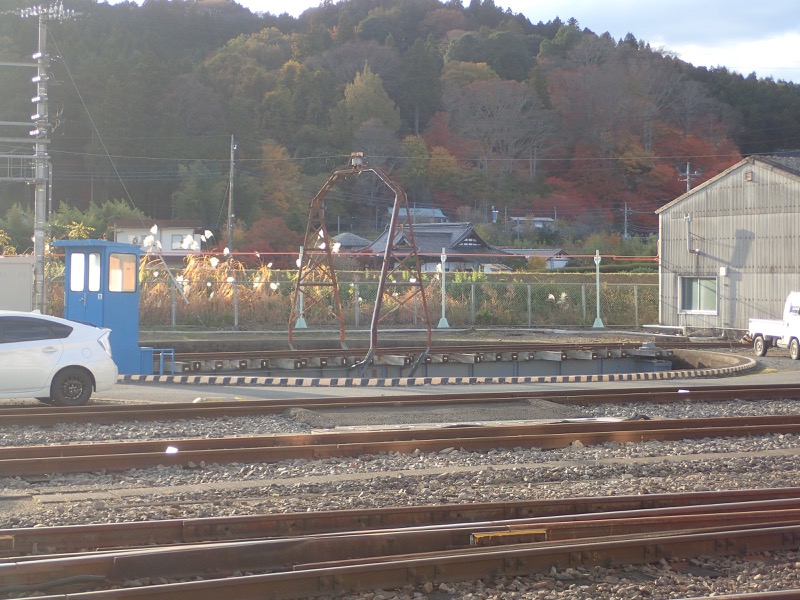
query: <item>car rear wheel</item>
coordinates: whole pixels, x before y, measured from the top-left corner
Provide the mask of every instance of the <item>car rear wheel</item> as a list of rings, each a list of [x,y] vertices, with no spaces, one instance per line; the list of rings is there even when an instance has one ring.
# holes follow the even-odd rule
[[[800,359],[800,344],[797,338],[793,338],[790,343],[789,348],[789,352],[791,360],[796,360]]]
[[[85,370],[75,367],[71,367],[63,370],[56,374],[51,385],[51,398],[53,403],[60,406],[79,406],[87,403],[92,393],[93,389],[92,378]]]

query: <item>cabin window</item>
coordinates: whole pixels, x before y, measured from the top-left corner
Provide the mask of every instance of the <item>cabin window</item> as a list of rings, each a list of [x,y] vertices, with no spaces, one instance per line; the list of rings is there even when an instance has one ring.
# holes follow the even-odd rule
[[[84,253],[74,252],[70,256],[70,291],[77,292],[82,292],[85,288],[86,259]]]
[[[88,256],[88,290],[92,292],[100,291],[101,279],[101,262],[99,253],[90,253]]]
[[[717,279],[714,277],[680,277],[680,283],[681,303],[680,310],[684,312],[698,312],[715,314],[717,311]]]
[[[108,287],[110,292],[132,292],[136,291],[137,280],[138,276],[138,256],[134,254],[114,253],[109,254],[109,264]]]

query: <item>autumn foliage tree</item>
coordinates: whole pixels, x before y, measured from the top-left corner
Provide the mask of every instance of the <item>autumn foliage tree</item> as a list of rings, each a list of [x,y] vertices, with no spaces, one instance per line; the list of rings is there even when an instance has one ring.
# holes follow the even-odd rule
[[[655,209],[686,191],[685,165],[691,164],[694,186],[736,163],[743,154],[788,148],[800,138],[800,85],[692,66],[630,34],[617,41],[572,18],[534,22],[491,1],[472,0],[466,5],[438,0],[348,0],[325,2],[300,16],[255,14],[233,2],[146,1],[111,4],[76,0],[81,18],[49,28],[62,60],[51,62],[53,79],[71,83],[50,89],[56,128],[48,149],[53,165],[53,211],[63,204],[81,211],[120,198],[151,219],[193,218],[215,232],[226,229],[231,135],[236,139],[234,198],[236,247],[294,250],[307,218],[308,203],[331,172],[346,165],[352,151],[359,151],[402,183],[417,205],[440,208],[452,219],[488,220],[492,206],[502,206],[509,216],[556,215],[572,233],[597,228],[621,231],[624,215],[636,213],[647,231],[654,231]],[[331,195],[329,216],[339,225],[371,238],[380,230],[380,213],[392,199],[379,184],[364,177]],[[10,123],[29,120],[30,77],[14,69],[0,70],[0,121]],[[33,22],[10,13],[0,20],[0,61],[21,62],[37,32]],[[28,193],[22,183],[0,187],[0,212],[12,226],[27,230]],[[4,138],[17,134],[0,124]]]

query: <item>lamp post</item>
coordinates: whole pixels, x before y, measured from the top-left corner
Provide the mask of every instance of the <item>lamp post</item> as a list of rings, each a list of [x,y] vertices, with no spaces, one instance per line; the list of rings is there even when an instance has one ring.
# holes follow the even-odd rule
[[[437,328],[450,328],[445,314],[446,306],[446,284],[445,280],[446,262],[447,257],[445,248],[443,246],[441,254],[441,282],[442,286],[441,299],[441,317]]]
[[[299,282],[302,276],[302,268],[304,249],[301,245],[297,263],[300,270],[298,274],[298,301],[297,303],[298,317],[295,322],[295,329],[307,329],[307,324],[304,316],[303,295],[303,289],[300,287]]]
[[[596,254],[594,260],[596,267],[596,318],[593,325],[594,328],[605,328],[600,316],[600,271],[599,269],[601,261],[601,257],[598,250],[596,250]]]

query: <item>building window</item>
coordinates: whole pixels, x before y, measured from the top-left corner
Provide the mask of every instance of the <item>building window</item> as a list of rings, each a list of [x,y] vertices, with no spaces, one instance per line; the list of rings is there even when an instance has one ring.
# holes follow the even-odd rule
[[[717,279],[714,277],[680,277],[681,303],[680,310],[686,312],[696,312],[716,314],[717,310]]]

